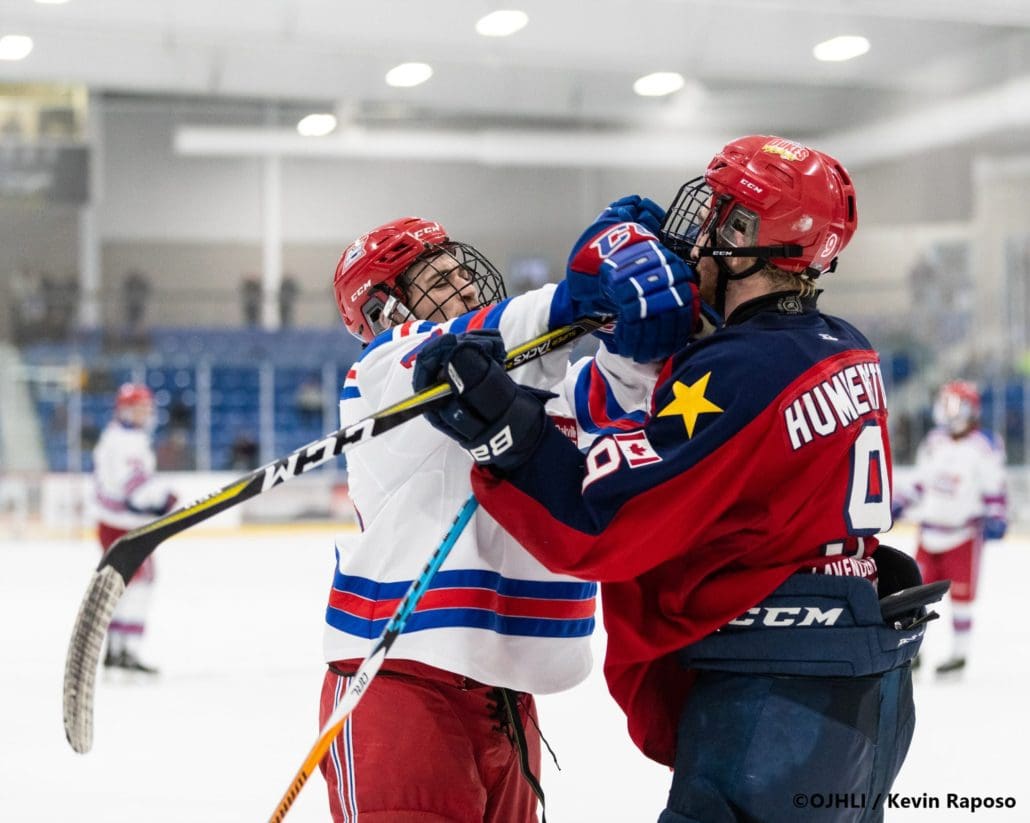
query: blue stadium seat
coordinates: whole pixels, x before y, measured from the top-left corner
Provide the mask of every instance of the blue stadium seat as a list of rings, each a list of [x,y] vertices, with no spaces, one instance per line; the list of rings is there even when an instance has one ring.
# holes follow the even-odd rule
[[[212,465],[221,469],[231,465],[231,446],[238,433],[245,430],[256,437],[260,426],[261,368],[266,364],[274,368],[273,421],[276,431],[274,453],[289,451],[336,427],[335,412],[328,421],[323,411],[303,413],[295,407],[297,390],[309,376],[322,381],[324,363],[336,361],[337,383],[341,385],[348,369],[360,353],[361,346],[341,325],[323,329],[287,329],[271,332],[255,329],[193,328],[154,328],[148,335],[149,349],[114,352],[102,331],[82,332],[67,342],[42,342],[23,347],[20,354],[29,365],[65,365],[79,358],[88,372],[82,396],[83,423],[101,429],[111,416],[117,386],[143,373],[147,384],[154,390],[163,424],[155,434],[159,442],[177,406],[180,426],[185,419],[188,441],[193,449],[199,385],[198,369],[210,367]],[[68,470],[66,409],[62,397],[34,392],[35,407],[45,436],[45,451],[51,471]],[[331,387],[330,395],[336,396],[339,385]],[[92,462],[87,454],[83,455],[84,464]]]

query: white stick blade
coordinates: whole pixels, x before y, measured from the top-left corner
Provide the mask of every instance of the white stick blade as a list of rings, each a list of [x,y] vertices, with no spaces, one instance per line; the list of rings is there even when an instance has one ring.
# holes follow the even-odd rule
[[[92,748],[93,728],[93,701],[101,649],[116,606],[127,586],[118,572],[109,565],[94,573],[79,610],[67,653],[63,691],[64,725],[67,739],[74,751],[86,754]]]

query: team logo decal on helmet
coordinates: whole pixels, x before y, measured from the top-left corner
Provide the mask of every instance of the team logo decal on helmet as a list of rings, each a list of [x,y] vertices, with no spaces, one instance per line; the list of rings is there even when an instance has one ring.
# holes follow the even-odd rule
[[[365,253],[365,243],[367,239],[368,235],[363,235],[354,242],[343,254],[342,267],[345,272],[354,262],[362,257]]]
[[[839,239],[837,234],[833,233],[827,234],[827,236],[822,249],[820,253],[820,257],[829,257],[836,251]]]
[[[799,144],[780,138],[774,138],[767,143],[762,147],[762,151],[777,155],[788,161],[804,161],[809,155],[809,149]]]

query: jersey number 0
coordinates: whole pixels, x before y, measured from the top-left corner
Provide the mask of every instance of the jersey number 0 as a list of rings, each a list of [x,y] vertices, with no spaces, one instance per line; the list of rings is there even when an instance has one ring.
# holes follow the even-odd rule
[[[887,459],[882,430],[877,423],[871,422],[864,426],[851,449],[851,474],[844,515],[849,534],[856,536],[866,536],[887,530],[892,526],[890,481],[888,473]]]

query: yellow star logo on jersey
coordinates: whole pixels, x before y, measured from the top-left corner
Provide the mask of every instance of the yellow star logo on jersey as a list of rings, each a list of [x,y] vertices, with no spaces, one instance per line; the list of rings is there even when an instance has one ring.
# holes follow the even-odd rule
[[[688,438],[693,436],[694,431],[698,417],[702,414],[709,413],[720,413],[725,411],[704,396],[712,372],[708,372],[690,386],[676,380],[673,385],[673,391],[675,399],[658,413],[658,417],[681,415],[687,432]]]

